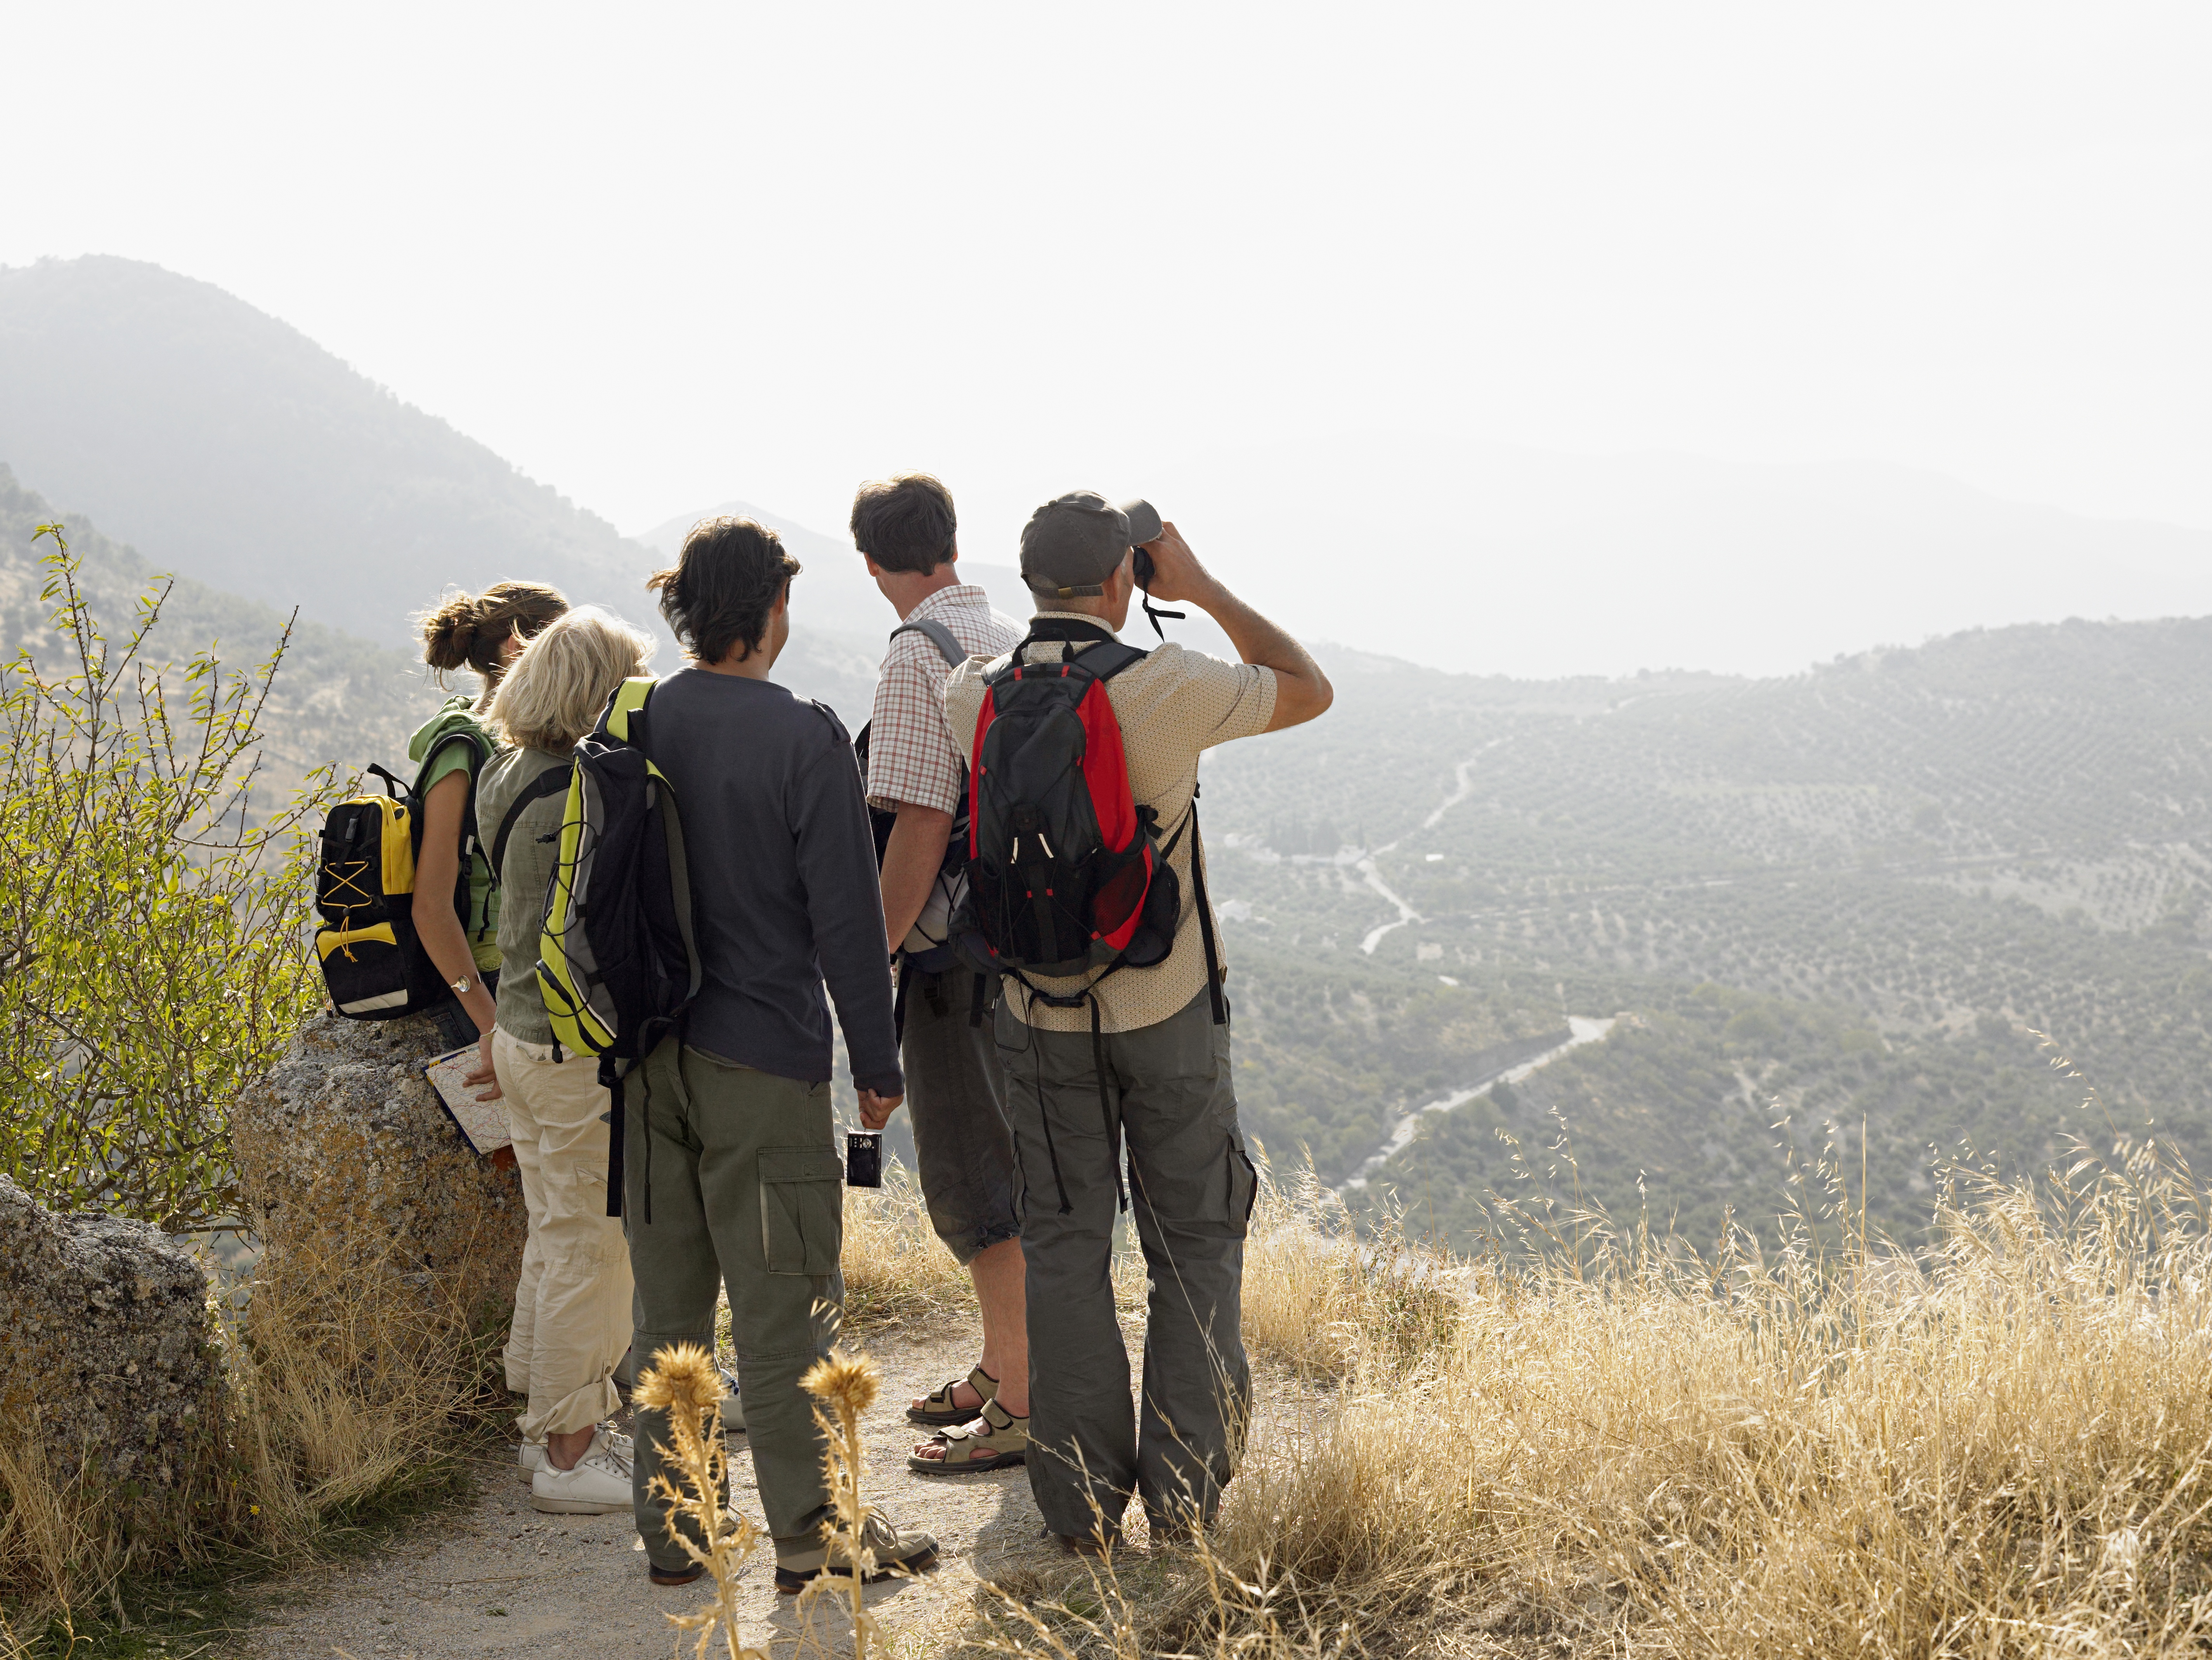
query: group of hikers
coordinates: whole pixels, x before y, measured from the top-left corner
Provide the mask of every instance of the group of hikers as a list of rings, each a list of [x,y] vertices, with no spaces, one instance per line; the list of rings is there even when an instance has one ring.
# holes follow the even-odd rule
[[[915,1468],[952,1479],[1022,1463],[1048,1529],[1072,1551],[1110,1548],[1133,1498],[1156,1538],[1185,1538],[1211,1523],[1235,1465],[1250,1396],[1240,1323],[1243,1242],[1259,1181],[1237,1126],[1224,959],[1207,902],[1196,802],[1202,750],[1318,717],[1333,691],[1310,654],[1229,591],[1148,507],[1076,491],[1040,506],[1020,535],[1020,570],[1036,614],[1018,625],[960,577],[954,500],[937,478],[914,472],[861,487],[849,523],[860,556],[897,617],[859,751],[835,714],[771,678],[791,629],[799,566],[774,531],[744,517],[704,520],[647,584],[688,661],[651,687],[647,748],[678,814],[696,986],[676,1023],[609,1089],[599,1057],[561,1044],[538,964],[569,803],[562,784],[623,687],[649,677],[654,640],[613,615],[526,581],[449,599],[422,619],[427,662],[479,677],[482,695],[453,696],[413,739],[420,830],[411,920],[438,977],[449,1048],[481,1047],[469,1084],[505,1104],[530,1224],[506,1363],[534,1506],[557,1513],[634,1511],[655,1584],[698,1578],[653,1482],[670,1452],[665,1414],[639,1406],[629,1438],[611,1427],[635,1372],[675,1344],[714,1345],[718,1298],[726,1289],[737,1371],[725,1416],[745,1431],[781,1590],[829,1572],[920,1571],[935,1559],[932,1535],[872,1514],[858,1546],[830,1537],[823,1441],[799,1378],[834,1343],[841,1307],[842,1180],[831,1100],[833,1004],[865,1127],[878,1131],[906,1104],[932,1228],[974,1281],[982,1338],[974,1367],[912,1403]],[[1164,643],[1146,653],[1117,640],[1140,585],[1152,599],[1194,604],[1220,624],[1241,661]],[[1141,1389],[1135,1404],[1109,1273],[1116,1219],[1131,1215],[1151,1281]]]

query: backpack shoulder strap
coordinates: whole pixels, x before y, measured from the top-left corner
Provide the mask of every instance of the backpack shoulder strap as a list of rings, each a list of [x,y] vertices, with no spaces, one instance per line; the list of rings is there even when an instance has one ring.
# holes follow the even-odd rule
[[[645,709],[657,681],[647,676],[624,679],[611,695],[597,728],[605,736],[642,748],[647,746]]]
[[[572,763],[547,767],[522,790],[504,814],[498,827],[489,854],[491,874],[495,883],[501,879],[504,854],[512,834],[524,810],[545,797],[567,792],[574,770]]]
[[[911,633],[919,634],[930,640],[948,665],[956,669],[963,666],[969,655],[945,625],[932,618],[918,618],[902,623],[892,630],[889,638],[894,641],[902,635]]]
[[[1135,664],[1146,660],[1149,653],[1116,640],[1088,648],[1072,660],[1102,681],[1109,680]]]
[[[490,741],[480,732],[471,727],[459,727],[441,736],[433,745],[416,773],[410,792],[416,801],[421,803],[424,794],[423,783],[442,753],[458,745],[466,745],[472,752],[472,761],[465,770],[467,791],[464,800],[462,830],[465,846],[472,849],[480,840],[476,805],[477,775],[494,752]]]
[[[1219,950],[1214,933],[1214,919],[1206,884],[1203,846],[1198,830],[1197,810],[1198,787],[1194,785],[1188,817],[1194,843],[1191,865],[1212,1022],[1216,1025],[1227,1025],[1229,1015],[1223,982]]]
[[[423,793],[422,783],[441,757],[448,750],[459,745],[465,745],[474,753],[469,769],[472,798],[476,774],[495,752],[489,740],[481,733],[468,727],[459,727],[442,735],[432,745],[416,773],[411,792],[419,799]]]
[[[1032,644],[1055,642],[1085,646],[1080,653],[1068,651],[1064,660],[1077,663],[1100,680],[1109,679],[1149,656],[1147,652],[1121,641],[1103,624],[1071,618],[1036,619],[1028,631],[987,678],[987,684],[994,684],[1026,664],[1022,654]]]

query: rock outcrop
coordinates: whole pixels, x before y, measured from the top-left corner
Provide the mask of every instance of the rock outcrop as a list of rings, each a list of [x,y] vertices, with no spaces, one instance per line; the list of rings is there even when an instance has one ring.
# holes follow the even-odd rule
[[[221,1367],[211,1323],[208,1284],[196,1257],[149,1225],[96,1212],[62,1213],[46,1210],[11,1181],[0,1177],[0,1334],[4,1334],[7,1365],[0,1370],[0,1426],[38,1445],[56,1475],[156,1493],[175,1487],[202,1466],[220,1433]]]
[[[435,1024],[426,1016],[365,1024],[322,1013],[305,1022],[282,1061],[237,1099],[232,1115],[235,1162],[253,1230],[264,1243],[265,1271],[393,1274],[417,1288],[439,1310],[457,1313],[480,1331],[508,1318],[527,1229],[524,1199],[515,1171],[477,1154],[438,1101],[421,1064],[444,1049]]]

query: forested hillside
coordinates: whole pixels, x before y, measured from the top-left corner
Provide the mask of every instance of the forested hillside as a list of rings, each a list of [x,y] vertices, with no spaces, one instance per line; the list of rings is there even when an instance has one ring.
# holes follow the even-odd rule
[[[1347,655],[1334,660],[1340,704],[1314,727],[1221,751],[1208,778],[1218,894],[1246,983],[1247,1094],[1256,1127],[1309,1141],[1326,1176],[1346,1177],[1383,1140],[1393,1110],[1481,1075],[1471,1041],[1442,1055],[1412,1032],[1557,1030],[1566,1014],[1631,1016],[1609,1037],[1451,1115],[1437,1115],[1384,1174],[1448,1232],[1468,1227],[1482,1192],[1556,1179],[1626,1213],[1644,1204],[1709,1239],[1724,1208],[1770,1216],[1785,1201],[1788,1164],[1833,1146],[1857,1193],[1862,1120],[1870,1216],[1899,1232],[1924,1221],[1931,1161],[1969,1150],[2016,1171],[2060,1155],[2069,1132],[2102,1144],[2152,1125],[2196,1163],[2212,1154],[2212,1061],[2204,905],[2212,866],[2212,620],[2010,628],[1859,657],[1784,681],[1733,682],[1686,676],[1540,684],[1443,675]],[[1346,1046],[1375,1057],[1373,1078],[1324,1088],[1298,1062]],[[2030,1030],[2048,1033],[2098,1089],[2102,1105],[2081,1111],[2082,1085],[2054,1075]],[[1528,1152],[1570,1137],[1575,1161],[1515,1155],[1502,1130]]]
[[[645,555],[613,530],[441,420],[407,404],[291,327],[218,289],[139,261],[90,256],[0,271],[0,459],[52,501],[193,580],[393,646],[408,644],[408,618],[450,584],[479,587],[501,577],[529,575],[641,616]]]
[[[643,582],[675,550],[633,542],[438,418],[405,404],[284,323],[211,286],[138,261],[89,257],[0,271],[0,461],[57,510],[83,516],[161,569],[197,582],[203,611],[227,593],[413,655],[412,617],[451,586],[478,588],[506,576],[550,581],[578,601],[601,604],[662,635],[664,672],[680,662]],[[891,617],[869,590],[848,548],[800,531],[806,565],[782,678],[796,690],[830,703],[858,729]]]
[[[425,667],[410,655],[303,620],[296,624],[270,698],[263,752],[269,763],[265,788],[281,794],[316,766],[335,762],[343,780],[372,761],[402,769],[408,736],[441,697]],[[57,550],[52,538],[33,541],[35,526],[60,519],[103,631],[118,646],[132,626],[140,597],[159,590],[166,579],[132,550],[112,542],[82,514],[59,515],[45,498],[22,487],[5,465],[0,465],[0,653],[27,650],[47,672],[72,667],[75,659],[50,629],[54,602],[40,598],[47,572],[40,562]],[[288,617],[269,606],[180,578],[171,584],[143,654],[148,667],[187,664],[201,648],[214,648],[227,672],[255,672],[284,635]]]

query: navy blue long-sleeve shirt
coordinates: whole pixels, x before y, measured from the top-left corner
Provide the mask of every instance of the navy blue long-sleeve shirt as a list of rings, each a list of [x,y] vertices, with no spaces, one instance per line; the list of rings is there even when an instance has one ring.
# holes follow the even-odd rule
[[[861,782],[846,729],[833,714],[771,682],[685,668],[655,687],[648,710],[650,753],[677,791],[704,979],[690,1015],[684,1041],[715,1057],[812,1084],[831,1077],[831,1035],[823,982],[835,1003],[857,1087],[902,1093],[878,870]]]

